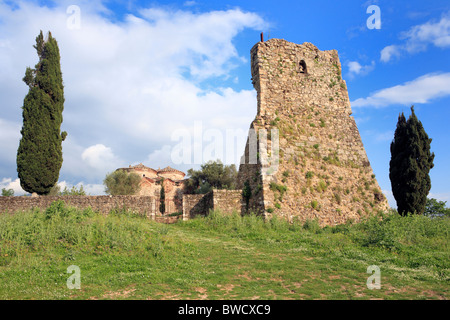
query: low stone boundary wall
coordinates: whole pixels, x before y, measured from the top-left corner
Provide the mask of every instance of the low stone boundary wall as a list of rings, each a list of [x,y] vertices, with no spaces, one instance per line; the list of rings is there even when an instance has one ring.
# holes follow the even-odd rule
[[[210,192],[206,194],[183,194],[183,220],[188,220],[193,218],[198,215],[204,216],[208,214],[210,209],[213,207],[213,200],[212,198],[213,194],[214,193]]]
[[[41,196],[37,197],[25,196],[0,197],[0,213],[8,212],[13,213],[13,212],[31,210],[29,209],[38,208],[44,210],[50,206],[52,202],[59,200],[64,201],[69,206],[81,209],[84,209],[90,207],[95,211],[107,214],[114,209],[128,209],[151,218],[157,214],[157,200],[155,197],[147,196],[112,196],[106,195],[104,196]]]
[[[241,213],[243,212],[242,197],[242,190],[223,190],[213,189],[212,191],[206,194],[187,194],[183,195],[183,220],[188,220],[198,215],[206,216],[210,210],[219,210],[226,213],[231,213],[235,211]]]
[[[91,208],[95,211],[107,214],[112,210],[120,210],[122,209],[131,210],[148,218],[163,223],[176,223],[179,219],[188,220],[198,215],[205,216],[212,210],[218,210],[228,213],[232,213],[233,211],[242,212],[242,190],[217,190],[215,189],[207,194],[193,195],[187,194],[183,195],[183,214],[178,216],[162,216],[159,210],[159,199],[151,196],[133,196],[129,195],[119,196],[42,196],[36,197],[26,196],[0,197],[0,213],[24,211],[36,208],[44,210],[50,206],[54,201],[61,200],[69,206],[81,209]]]
[[[212,191],[213,195],[213,210],[219,210],[226,213],[232,213],[235,211],[242,214],[244,206],[242,196],[242,190],[217,190],[215,189]]]

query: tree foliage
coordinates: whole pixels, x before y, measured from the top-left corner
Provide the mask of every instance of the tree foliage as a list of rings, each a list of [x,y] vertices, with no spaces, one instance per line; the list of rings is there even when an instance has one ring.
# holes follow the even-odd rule
[[[186,184],[186,193],[196,193],[201,194],[206,193],[213,189],[235,189],[237,180],[237,172],[235,164],[225,165],[219,160],[215,161],[209,161],[201,166],[200,170],[189,169],[188,174],[189,178]]]
[[[428,198],[426,204],[425,208],[424,215],[429,216],[437,215],[439,216],[443,215],[444,216],[450,217],[450,208],[446,207],[446,201],[439,201],[433,198]]]
[[[431,188],[431,180],[428,173],[433,166],[434,153],[430,153],[430,146],[432,139],[430,139],[424,129],[422,124],[415,115],[414,106],[411,106],[411,114],[407,122],[403,113],[399,116],[394,138],[390,146],[391,156],[389,174],[393,195],[397,203],[399,214],[404,215],[411,213],[423,214],[427,200],[427,196]]]
[[[2,194],[0,195],[5,196],[14,196],[14,191],[15,190],[11,189],[2,188]]]
[[[41,31],[36,40],[35,48],[40,59],[33,69],[27,67],[23,81],[30,87],[23,104],[23,126],[21,130],[22,135],[17,154],[17,170],[21,186],[26,192],[41,194],[48,194],[53,186],[57,183],[62,163],[62,143],[68,133],[60,131],[63,119],[62,114],[64,107],[64,93],[59,50],[57,42],[49,32],[46,40]]]
[[[242,196],[245,201],[246,205],[246,211],[248,211],[249,207],[249,202],[252,195],[249,179],[244,182],[244,187],[242,191]]]
[[[103,182],[105,186],[105,192],[110,195],[134,195],[138,193],[140,189],[141,178],[138,174],[134,173],[128,173],[123,170],[116,170],[106,176]]]
[[[47,195],[50,196],[65,196],[82,195],[86,195],[86,193],[82,184],[78,189],[76,186],[72,186],[70,190],[66,185],[62,191],[61,192],[61,187],[57,184],[55,184]]]

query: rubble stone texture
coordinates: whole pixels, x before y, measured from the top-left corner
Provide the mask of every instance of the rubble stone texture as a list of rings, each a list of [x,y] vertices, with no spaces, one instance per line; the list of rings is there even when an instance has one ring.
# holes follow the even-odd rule
[[[251,63],[252,81],[257,93],[257,114],[250,126],[249,137],[239,170],[239,188],[243,188],[247,180],[251,191],[248,210],[268,217],[275,215],[291,220],[298,219],[302,221],[317,218],[321,225],[333,225],[344,223],[349,219],[358,221],[364,216],[377,211],[389,209],[386,197],[382,193],[371,167],[352,113],[346,85],[341,74],[341,65],[336,50],[321,51],[311,43],[296,44],[280,39],[271,39],[265,42],[259,42],[251,50]],[[252,139],[253,129],[257,138]],[[263,140],[265,132],[267,139]]]

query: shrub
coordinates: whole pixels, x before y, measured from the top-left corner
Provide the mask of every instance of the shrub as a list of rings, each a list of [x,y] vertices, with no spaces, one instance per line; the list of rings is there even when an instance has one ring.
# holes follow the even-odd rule
[[[338,193],[334,193],[334,197],[337,203],[340,204],[341,204],[341,198],[339,194]]]
[[[317,210],[319,206],[317,201],[316,200],[312,200],[310,204],[312,208]]]
[[[439,201],[433,198],[428,198],[426,204],[424,214],[426,216],[450,216],[450,208],[446,208],[446,201]]]
[[[244,182],[244,187],[242,191],[242,196],[246,204],[246,209],[248,212],[249,206],[249,202],[252,195],[249,179]]]
[[[280,184],[274,183],[276,182],[271,182],[270,185],[270,189],[274,192],[278,192],[279,194],[279,198],[281,202],[284,194],[287,190],[287,186],[285,186]]]
[[[2,194],[0,195],[5,196],[14,196],[14,190],[12,189],[8,189],[2,188]]]
[[[324,192],[327,188],[328,187],[325,181],[321,180],[320,180],[316,188],[317,191],[320,192]]]
[[[303,227],[304,230],[307,230],[311,232],[316,234],[321,233],[322,229],[319,224],[317,219],[312,220],[310,219],[309,219],[304,222]]]
[[[305,176],[308,180],[309,179],[313,177],[314,173],[312,171],[308,171]]]
[[[128,173],[122,170],[116,170],[106,176],[104,180],[105,190],[106,193],[112,195],[131,195],[135,194],[139,191],[140,187],[141,178],[138,174],[134,173]]]

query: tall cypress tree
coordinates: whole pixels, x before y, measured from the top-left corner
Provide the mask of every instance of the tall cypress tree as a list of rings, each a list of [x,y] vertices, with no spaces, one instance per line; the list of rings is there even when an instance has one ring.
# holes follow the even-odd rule
[[[160,199],[160,204],[159,209],[162,215],[163,214],[165,213],[165,193],[164,182],[164,178],[162,178],[161,181]]]
[[[418,119],[414,111],[414,105],[411,108],[411,114],[407,122],[403,113],[399,117],[394,137],[390,147],[391,155],[389,177],[390,177],[393,194],[397,202],[398,212],[402,215],[409,213],[423,214],[425,208],[428,194],[431,188],[431,180],[428,172],[433,168],[434,153],[430,153],[430,146],[432,139],[430,139],[424,129],[422,124]]]
[[[22,189],[28,192],[46,195],[57,182],[62,164],[62,143],[68,133],[60,131],[63,119],[62,114],[64,107],[64,98],[62,74],[60,66],[60,57],[58,45],[50,32],[45,40],[42,31],[37,37],[35,46],[39,59],[34,69],[27,67],[23,81],[30,87],[23,104],[23,126],[21,132],[22,136],[17,153],[17,169]]]

